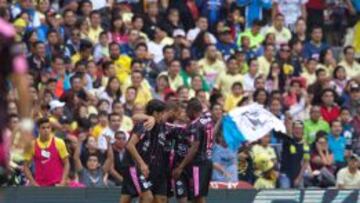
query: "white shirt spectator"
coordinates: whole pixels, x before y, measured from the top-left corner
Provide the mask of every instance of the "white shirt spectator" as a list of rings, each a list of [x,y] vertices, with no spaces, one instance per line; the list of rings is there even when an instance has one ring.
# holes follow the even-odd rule
[[[166,46],[161,43],[156,43],[153,41],[149,41],[147,44],[149,52],[154,55],[154,61],[155,63],[159,63],[163,58],[163,47]]]
[[[257,76],[253,77],[248,73],[244,75],[243,80],[243,87],[245,92],[254,92],[255,90],[254,84],[256,77]]]
[[[106,137],[110,137],[111,138],[110,142],[111,144],[115,143],[115,131],[114,131],[110,128],[108,127],[104,129],[102,133],[98,139],[98,149],[101,150],[107,150],[107,144]],[[118,129],[118,131],[123,131],[125,133],[126,137],[126,142],[129,138],[129,134],[124,130]]]
[[[337,185],[342,185],[343,187],[343,189],[356,189],[360,188],[360,172],[358,169],[355,174],[351,174],[348,168],[349,167],[345,167],[340,170],[337,175]]]
[[[189,30],[186,37],[187,39],[188,40],[192,42],[196,39],[197,36],[200,32],[201,31],[200,28],[196,27],[194,28]],[[213,34],[212,34],[208,32],[208,33],[210,37],[211,42],[214,44],[216,44],[217,41]]]

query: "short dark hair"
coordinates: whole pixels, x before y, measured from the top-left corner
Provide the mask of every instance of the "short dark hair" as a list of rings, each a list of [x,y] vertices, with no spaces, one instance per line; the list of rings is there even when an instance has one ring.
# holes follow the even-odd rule
[[[119,114],[112,112],[114,113],[109,114],[108,116],[109,122],[111,119],[111,118],[116,116],[121,117]]]
[[[231,89],[235,88],[235,86],[241,86],[239,87],[243,88],[243,86],[241,82],[234,82],[231,87]]]
[[[73,81],[76,79],[80,79],[81,81],[82,77],[81,73],[78,72],[74,74],[70,79],[70,83],[73,84]]]
[[[144,43],[139,43],[135,46],[135,50],[136,50],[140,47],[145,47],[146,50],[148,50],[148,48],[146,44]]]
[[[347,54],[345,53],[350,49],[354,49],[354,47],[350,45],[349,45],[345,47],[344,46],[343,53],[343,54]]]
[[[152,115],[156,112],[162,112],[164,111],[166,106],[164,102],[160,100],[156,99],[153,99],[149,101],[146,106],[145,110],[147,115]]]
[[[330,122],[330,127],[333,127],[334,123],[338,122],[338,124],[339,122],[341,126],[341,121],[337,119],[334,120]]]
[[[170,45],[167,45],[163,47],[162,51],[164,54],[167,49],[171,49],[174,50],[174,46]]]
[[[59,59],[63,61],[64,61],[64,58],[62,56],[58,55],[54,55],[52,58],[51,62],[54,63],[55,63],[57,59]]]
[[[95,10],[91,11],[91,12],[89,16],[90,18],[94,15],[100,15],[101,16],[100,12],[98,10]]]
[[[319,76],[322,72],[326,72],[325,69],[321,68],[320,68],[316,70],[315,73],[316,77],[320,77]]]
[[[186,111],[188,112],[195,113],[199,113],[203,111],[203,108],[201,103],[199,99],[195,98],[191,98],[188,102]]]
[[[84,40],[84,39],[80,41],[80,52],[83,51],[84,51],[88,49],[92,49],[93,47],[92,43],[88,40]]]
[[[41,118],[40,117],[37,121],[37,126],[39,127],[46,123],[50,123],[50,122],[49,118],[45,117]]]

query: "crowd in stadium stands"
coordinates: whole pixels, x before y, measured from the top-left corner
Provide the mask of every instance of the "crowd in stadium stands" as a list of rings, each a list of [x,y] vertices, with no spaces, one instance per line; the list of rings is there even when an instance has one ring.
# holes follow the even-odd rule
[[[132,116],[144,113],[145,107],[150,100],[175,101],[184,106],[190,98],[197,97],[205,110],[211,112],[213,120],[220,123],[223,116],[234,108],[256,102],[263,106],[285,123],[287,134],[271,132],[256,142],[243,145],[237,152],[228,148],[221,131],[217,131],[212,157],[214,168],[211,181],[228,182],[244,181],[258,189],[267,188],[298,188],[315,187],[360,188],[360,0],[12,0],[0,0],[0,16],[13,24],[16,30],[16,47],[26,55],[29,67],[28,77],[31,82],[29,90],[32,96],[32,116],[36,124],[34,135],[37,140],[31,145],[25,147],[18,129],[19,120],[16,91],[12,89],[8,96],[9,128],[12,132],[10,148],[10,170],[6,185],[57,186],[80,187],[112,187],[121,186],[123,180],[122,165],[127,142],[136,123]]]

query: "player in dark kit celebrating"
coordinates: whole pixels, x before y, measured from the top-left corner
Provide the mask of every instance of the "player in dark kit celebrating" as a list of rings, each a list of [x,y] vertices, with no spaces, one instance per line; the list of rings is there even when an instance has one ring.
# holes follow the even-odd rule
[[[182,161],[186,155],[190,146],[190,135],[187,129],[187,125],[188,119],[186,113],[186,107],[185,103],[173,102],[169,102],[167,105],[167,112],[166,110],[167,118],[166,126],[167,128],[167,139],[169,147],[168,150],[169,170],[168,179],[169,186],[168,191],[168,195],[169,199],[174,194],[179,203],[186,203],[188,198],[188,189],[187,185],[189,177],[187,177],[184,173],[177,179],[172,178],[172,172]]]
[[[130,203],[132,198],[139,196],[141,203],[160,202],[166,202],[167,188],[167,174],[161,169],[165,169],[167,161],[165,155],[165,151],[166,139],[165,134],[166,128],[163,121],[164,117],[163,115],[165,108],[165,104],[159,100],[151,100],[146,107],[146,114],[155,118],[155,126],[149,131],[145,130],[143,123],[139,123],[134,126],[130,139],[126,147],[126,151],[124,159],[125,163],[127,166],[124,172],[124,181],[120,203]]]
[[[181,179],[182,174],[185,174],[185,176],[189,177],[188,182],[188,186],[189,198],[194,200],[195,202],[200,203],[206,202],[205,197],[207,196],[212,173],[212,163],[210,159],[213,143],[214,128],[214,124],[211,117],[211,114],[207,113],[203,113],[202,104],[198,99],[194,98],[188,102],[186,110],[187,115],[190,120],[190,124],[188,125],[188,129],[190,136],[191,145],[187,153],[184,158],[174,171],[173,176],[176,180]]]

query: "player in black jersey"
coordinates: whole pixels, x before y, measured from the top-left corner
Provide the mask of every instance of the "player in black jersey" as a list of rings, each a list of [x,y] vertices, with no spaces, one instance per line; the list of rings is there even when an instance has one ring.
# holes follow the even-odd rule
[[[189,130],[190,136],[191,145],[183,160],[181,162],[176,168],[173,173],[173,176],[176,180],[181,178],[182,174],[186,174],[188,178],[188,182],[189,198],[194,200],[195,202],[200,203],[206,202],[205,196],[207,196],[212,172],[212,163],[210,159],[211,155],[212,145],[213,147],[214,124],[211,118],[211,114],[207,113],[203,113],[202,104],[198,99],[194,98],[189,101],[187,105],[186,112],[190,120],[190,123],[187,128]]]
[[[143,123],[139,123],[134,126],[130,139],[126,147],[126,151],[124,161],[127,167],[124,172],[124,181],[120,203],[130,203],[132,198],[139,196],[141,203],[158,202],[166,202],[167,188],[167,180],[166,173],[160,169],[166,168],[165,154],[166,140],[165,134],[166,130],[165,124],[163,121],[164,117],[163,115],[165,108],[165,104],[159,100],[151,100],[146,107],[146,114],[155,118],[155,126],[149,131],[145,130]]]
[[[166,117],[167,121],[166,124],[168,130],[167,133],[167,138],[169,145],[168,153],[169,167],[168,180],[169,186],[168,191],[169,191],[168,195],[169,199],[174,194],[179,203],[186,203],[188,198],[187,177],[183,174],[177,179],[172,178],[172,172],[181,162],[187,153],[188,149],[190,145],[189,134],[187,127],[188,118],[186,114],[186,104],[177,102],[168,102],[167,105]]]
[[[175,180],[172,176],[172,171],[180,164],[182,160],[185,156],[190,145],[189,134],[187,129],[188,119],[186,112],[186,104],[174,101],[170,101],[166,103],[166,107],[164,115],[166,133],[165,162],[166,168],[162,168],[162,172],[167,174],[168,190],[167,195],[170,199],[175,193],[175,195],[179,202],[187,203],[188,191],[187,182],[188,177],[186,177],[184,173],[179,179]],[[155,118],[151,116],[140,114],[132,116],[134,120],[139,122],[144,121],[149,129],[153,129],[152,128]]]

